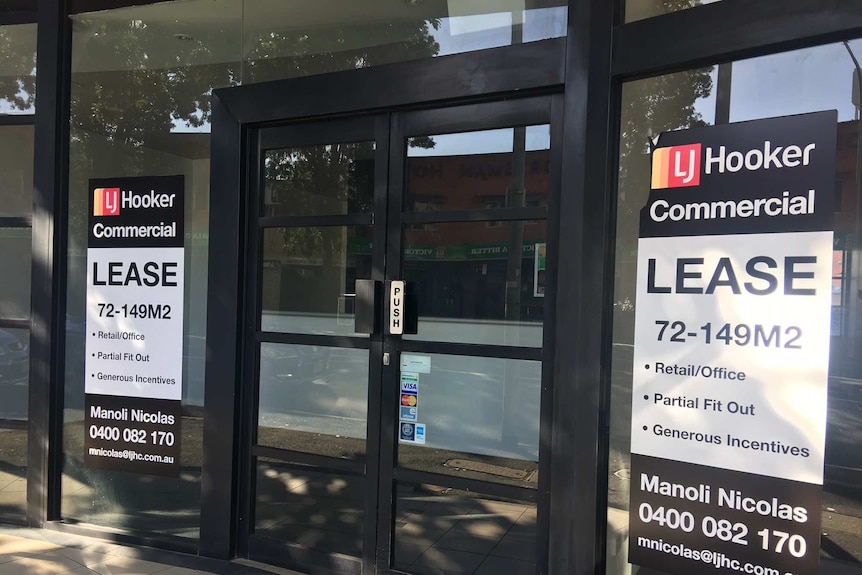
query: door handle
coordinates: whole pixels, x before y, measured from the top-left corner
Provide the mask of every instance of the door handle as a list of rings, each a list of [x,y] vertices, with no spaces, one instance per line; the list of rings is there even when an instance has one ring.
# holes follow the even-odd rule
[[[363,279],[357,279],[355,282],[354,327],[354,332],[357,333],[370,335],[376,333],[379,329],[379,313],[377,313],[381,299],[381,282],[375,280]]]

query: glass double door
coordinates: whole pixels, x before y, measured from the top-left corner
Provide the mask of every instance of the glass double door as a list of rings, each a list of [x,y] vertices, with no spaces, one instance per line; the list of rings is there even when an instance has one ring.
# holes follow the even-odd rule
[[[254,132],[249,204],[245,336],[245,448],[240,550],[252,558],[309,572],[344,573],[536,573],[544,560],[541,497],[546,445],[541,441],[548,388],[542,369],[548,204],[553,183],[551,96],[510,101],[261,128]],[[406,293],[394,291],[392,282],[404,281]]]

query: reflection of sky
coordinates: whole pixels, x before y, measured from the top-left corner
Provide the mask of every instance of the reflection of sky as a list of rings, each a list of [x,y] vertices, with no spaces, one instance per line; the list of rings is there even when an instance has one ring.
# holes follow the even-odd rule
[[[431,136],[436,146],[430,149],[422,148],[408,148],[408,157],[433,156],[448,156],[502,153],[513,153],[514,128],[510,128]],[[548,125],[528,126],[526,130],[526,151],[550,149],[550,129]]]
[[[490,14],[452,17],[442,19],[439,31],[430,30],[440,46],[439,56],[474,51],[512,44],[512,12],[501,12]],[[523,43],[564,36],[566,31],[566,6],[522,11],[523,23]]]
[[[854,119],[855,110],[851,99],[854,64],[843,44],[838,43],[735,62],[732,67],[730,118],[732,122],[834,109],[839,110],[839,122]],[[715,96],[697,101],[696,108],[710,124],[714,118]],[[862,39],[849,42],[857,58],[862,60]],[[713,76],[715,93],[716,71]]]

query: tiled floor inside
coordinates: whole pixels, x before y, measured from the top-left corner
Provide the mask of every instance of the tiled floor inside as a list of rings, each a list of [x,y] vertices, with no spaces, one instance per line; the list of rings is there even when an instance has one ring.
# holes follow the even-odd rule
[[[536,506],[532,504],[507,502],[471,493],[453,491],[432,486],[403,484],[397,489],[394,541],[394,568],[416,575],[532,575],[535,571]],[[263,464],[258,474],[256,528],[258,535],[321,551],[359,557],[362,551],[364,489],[361,479],[340,475],[297,471],[270,462]]]

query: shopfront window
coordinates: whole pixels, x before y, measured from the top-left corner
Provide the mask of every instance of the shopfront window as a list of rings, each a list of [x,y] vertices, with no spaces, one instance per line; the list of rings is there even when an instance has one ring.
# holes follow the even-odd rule
[[[629,508],[629,496],[639,478],[631,475],[633,371],[645,367],[632,361],[636,335],[634,321],[638,303],[637,287],[640,214],[651,188],[651,147],[661,132],[715,125],[718,117],[734,122],[789,116],[837,109],[837,146],[835,152],[833,242],[831,262],[832,280],[825,459],[820,548],[821,573],[862,573],[862,458],[858,449],[862,427],[862,361],[858,351],[862,342],[862,261],[860,207],[862,152],[860,140],[860,104],[855,56],[862,55],[862,39],[720,65],[726,73],[718,74],[718,66],[698,69],[628,83],[623,86],[615,276],[610,439],[607,568],[608,574],[658,573],[628,562],[630,515],[639,511]],[[788,321],[794,317],[794,308],[782,311]],[[729,102],[716,97],[716,93],[730,93]],[[698,426],[698,416],[692,416],[691,423]],[[718,77],[729,84],[718,87]],[[752,534],[759,546],[762,537]]]
[[[199,536],[199,520],[209,232],[210,95],[216,88],[346,70],[542,40],[566,35],[566,1],[486,2],[274,2],[267,0],[181,0],[73,16],[72,54],[67,315],[65,362],[64,461],[61,511],[65,521],[99,525],[107,528],[191,539]],[[183,346],[182,442],[179,477],[156,477],[92,469],[84,464],[84,383],[96,374],[85,372],[88,221],[92,180],[123,177],[183,175],[185,197],[185,280]],[[276,216],[285,197],[293,193],[275,180],[266,205]],[[309,212],[329,213],[336,208],[310,203]],[[361,189],[356,197],[359,207],[367,196]],[[298,332],[296,325],[278,328]],[[361,157],[368,150],[356,148]],[[357,208],[351,204],[336,210]]]

